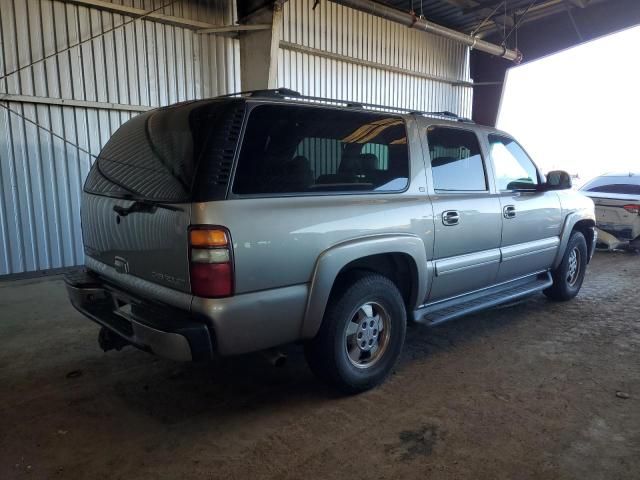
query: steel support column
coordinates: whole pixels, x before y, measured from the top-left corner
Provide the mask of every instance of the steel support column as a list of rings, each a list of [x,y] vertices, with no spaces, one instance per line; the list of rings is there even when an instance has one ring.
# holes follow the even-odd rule
[[[276,1],[272,5],[262,8],[244,20],[247,25],[271,25],[271,29],[251,30],[243,32],[239,38],[240,44],[240,55],[241,87],[242,91],[272,88],[277,88],[278,49],[280,42],[282,27],[282,1]]]

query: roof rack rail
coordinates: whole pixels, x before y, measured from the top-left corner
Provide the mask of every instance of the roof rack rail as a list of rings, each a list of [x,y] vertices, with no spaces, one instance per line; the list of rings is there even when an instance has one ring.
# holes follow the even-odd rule
[[[474,121],[468,118],[460,116],[452,112],[448,111],[439,111],[435,112],[418,112],[423,115],[432,116],[444,117],[448,119],[451,119],[466,123],[475,123]]]
[[[270,89],[265,89],[251,90],[231,93],[223,95],[217,97],[222,98],[237,96],[262,97],[302,97],[302,95],[297,91],[290,89],[280,87],[282,88]]]
[[[388,106],[376,104],[314,96],[303,95],[299,92],[288,88],[278,88],[274,89],[267,89],[239,92],[218,96],[221,97],[245,96],[251,97],[284,98],[295,100],[316,102],[324,104],[335,105],[341,105],[349,108],[366,109],[381,111],[419,115],[439,118],[467,123],[474,123],[471,119],[465,118],[449,111],[443,111],[431,112],[399,107]]]

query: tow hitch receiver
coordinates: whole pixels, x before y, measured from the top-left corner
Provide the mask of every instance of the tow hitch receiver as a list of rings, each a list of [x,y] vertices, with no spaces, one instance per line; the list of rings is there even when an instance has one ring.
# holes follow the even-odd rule
[[[99,331],[98,340],[99,345],[104,352],[115,350],[119,351],[126,346],[131,345],[124,338],[118,335],[103,326]]]

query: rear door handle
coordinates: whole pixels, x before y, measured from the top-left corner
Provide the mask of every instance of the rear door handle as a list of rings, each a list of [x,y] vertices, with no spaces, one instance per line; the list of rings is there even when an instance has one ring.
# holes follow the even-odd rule
[[[443,212],[442,217],[442,221],[444,225],[449,226],[457,225],[458,224],[460,219],[460,215],[458,211],[452,210],[447,211]]]
[[[511,205],[508,205],[503,208],[503,214],[504,218],[509,219],[513,219],[516,215],[516,210],[515,206]]]

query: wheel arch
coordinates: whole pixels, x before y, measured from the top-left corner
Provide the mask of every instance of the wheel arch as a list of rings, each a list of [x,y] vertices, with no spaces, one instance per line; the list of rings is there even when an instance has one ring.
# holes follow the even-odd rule
[[[369,271],[384,275],[397,285],[405,301],[408,314],[414,309],[426,295],[428,281],[426,271],[427,260],[424,243],[419,237],[412,235],[382,235],[352,240],[333,246],[322,253],[317,260],[311,281],[308,301],[302,325],[301,337],[305,339],[313,338],[321,325],[327,303],[332,295],[340,285],[363,272]]]
[[[580,231],[585,237],[587,243],[588,259],[590,259],[595,246],[594,230],[593,229],[596,224],[595,219],[591,216],[584,215],[578,212],[567,215],[560,238],[560,243],[556,257],[553,264],[553,268],[557,268],[561,262],[566,250],[571,234],[575,231]]]
[[[595,240],[593,233],[593,229],[596,225],[594,220],[589,219],[581,219],[583,220],[578,220],[572,229],[572,231],[580,231],[584,236],[587,244],[588,260],[592,257],[590,255],[595,247]]]

